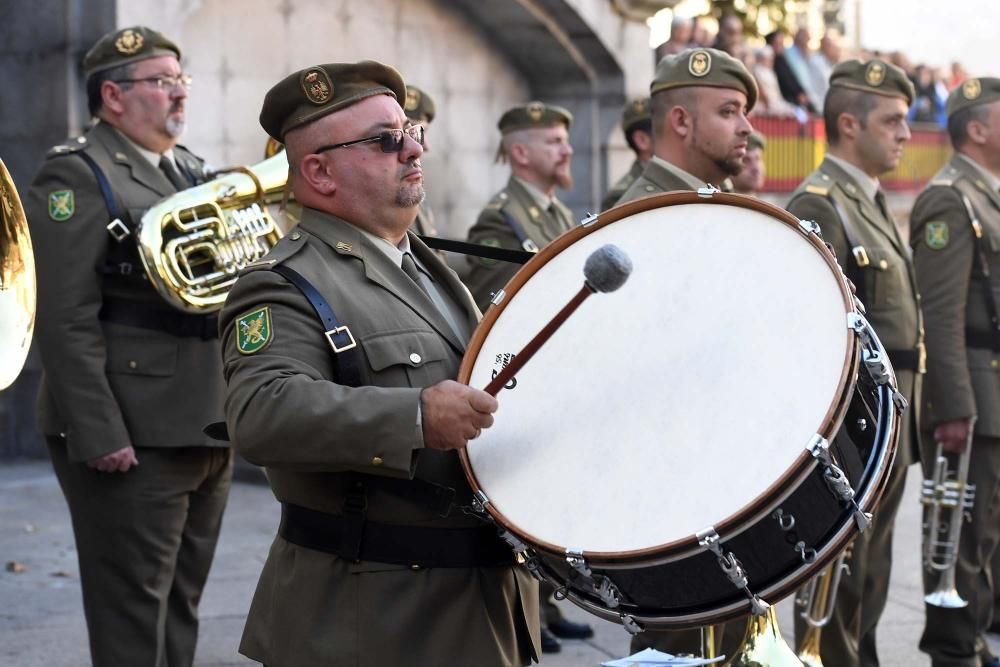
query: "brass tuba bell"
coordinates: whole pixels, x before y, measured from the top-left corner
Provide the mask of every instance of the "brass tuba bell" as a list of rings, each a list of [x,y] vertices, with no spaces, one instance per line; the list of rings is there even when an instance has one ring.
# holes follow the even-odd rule
[[[240,271],[249,264],[264,256],[283,234],[268,207],[281,203],[287,186],[288,164],[284,151],[255,165],[234,169],[211,181],[179,192],[158,202],[143,215],[136,237],[140,255],[150,281],[163,298],[174,307],[189,313],[208,313],[221,308]]]
[[[25,214],[12,179],[4,164],[0,160],[0,391],[12,384],[22,369],[29,350],[34,326],[37,294],[33,252]]]

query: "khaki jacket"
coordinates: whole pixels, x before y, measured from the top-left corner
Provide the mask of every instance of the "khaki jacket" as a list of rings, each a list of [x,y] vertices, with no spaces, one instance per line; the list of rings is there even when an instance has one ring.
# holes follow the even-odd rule
[[[857,182],[830,159],[825,159],[817,170],[807,177],[792,195],[787,210],[801,219],[814,221],[820,225],[823,239],[831,244],[841,265],[851,277],[855,269],[854,249],[847,239],[840,215],[847,216],[857,242],[863,249],[869,263],[860,272],[858,296],[866,308],[866,316],[876,330],[886,350],[917,350],[923,344],[923,325],[916,279],[910,248],[904,243],[897,227],[891,219],[887,219],[865,195]],[[898,464],[907,465],[919,460],[917,421],[920,410],[921,374],[896,367],[898,389],[910,404],[904,417],[897,457]]]
[[[336,217],[305,208],[300,226],[276,245],[264,262],[243,273],[232,290],[220,319],[227,391],[226,420],[237,450],[252,462],[264,466],[277,500],[328,513],[341,514],[354,473],[368,474],[367,519],[408,526],[455,528],[477,526],[479,521],[457,510],[444,518],[418,502],[378,490],[379,477],[415,478],[457,489],[457,502],[468,502],[472,494],[456,453],[424,449],[418,417],[420,389],[456,376],[465,347],[424,292],[355,227]],[[539,655],[537,586],[525,570],[513,567],[412,569],[405,565],[350,561],[289,543],[278,536],[265,564],[248,618],[240,651],[272,667],[307,665],[523,665]],[[356,341],[363,386],[338,385],[334,356],[317,315],[299,290],[269,268],[280,263],[298,272],[319,291]],[[412,252],[431,272],[435,281],[461,305],[472,329],[479,314],[468,292],[441,260],[411,233]],[[271,330],[267,345],[250,355],[239,351],[237,325],[241,316],[267,307]]]
[[[218,340],[178,336],[163,331],[103,321],[97,317],[106,298],[168,306],[144,278],[143,268],[135,252],[131,276],[106,275],[109,245],[116,243],[105,229],[111,218],[92,171],[78,154],[86,153],[100,165],[123,209],[136,225],[151,204],[177,191],[170,181],[111,126],[100,122],[81,137],[51,150],[24,199],[36,259],[38,283],[38,310],[35,334],[43,365],[37,417],[39,430],[46,435],[65,434],[71,461],[86,461],[127,446],[158,447],[224,444],[204,437],[202,426],[222,418],[223,388]],[[202,161],[180,146],[173,150],[181,169],[198,182],[204,180]],[[49,208],[53,196],[63,205],[62,211]],[[122,242],[135,245],[131,236]]]
[[[688,182],[675,173],[667,169],[654,158],[647,163],[640,177],[636,179],[617,202],[619,204],[657,194],[674,191],[691,191],[695,190],[692,183]]]
[[[518,224],[537,249],[542,248],[561,234],[574,226],[572,212],[554,197],[553,204],[559,213],[555,216],[549,211],[541,209],[534,198],[515,178],[511,177],[506,187],[496,194],[480,214],[474,226],[469,230],[468,242],[509,249],[526,250],[509,222],[508,216]],[[493,293],[497,292],[510,280],[520,267],[518,264],[468,256],[470,268],[465,281],[480,309],[485,310],[488,306]]]
[[[924,429],[929,431],[942,422],[978,415],[976,434],[1000,438],[1000,354],[991,349],[966,345],[965,329],[983,333],[991,331],[989,298],[1000,302],[1000,193],[990,190],[974,167],[956,155],[938,173],[917,199],[911,215],[911,243],[927,328],[928,366],[925,395]],[[971,220],[963,198],[967,200],[982,231],[981,242],[990,275],[989,282],[984,281]]]
[[[634,160],[628,172],[619,179],[610,189],[601,204],[601,212],[605,211],[616,205],[623,195],[629,188],[643,173],[643,166],[638,160]]]

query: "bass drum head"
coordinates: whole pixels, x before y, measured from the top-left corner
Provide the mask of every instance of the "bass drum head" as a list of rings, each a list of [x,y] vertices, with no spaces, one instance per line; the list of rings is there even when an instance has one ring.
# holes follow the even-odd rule
[[[494,426],[470,443],[462,457],[473,485],[489,498],[494,516],[522,538],[557,554],[569,549],[612,558],[661,552],[665,546],[693,545],[696,532],[726,521],[783,493],[782,481],[799,475],[811,461],[804,448],[816,433],[832,438],[839,407],[850,390],[850,334],[846,319],[851,297],[833,260],[817,238],[808,236],[790,215],[762,202],[731,194],[700,201],[695,193],[672,193],[624,207],[623,217],[570,231],[531,261],[509,284],[507,298],[489,310],[471,342],[459,378],[481,389],[583,286],[582,268],[588,255],[604,244],[616,244],[630,256],[635,270],[618,292],[591,295],[515,377],[516,385],[501,391]]]

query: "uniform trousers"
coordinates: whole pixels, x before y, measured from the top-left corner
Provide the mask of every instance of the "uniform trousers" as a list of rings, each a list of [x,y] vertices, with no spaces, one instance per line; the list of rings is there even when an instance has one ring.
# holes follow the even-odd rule
[[[877,667],[879,663],[876,644],[877,625],[886,604],[891,570],[894,523],[904,492],[907,469],[897,458],[890,473],[886,488],[874,512],[871,525],[855,539],[850,557],[845,561],[851,569],[843,574],[837,593],[834,612],[829,624],[823,628],[820,641],[820,652],[824,664],[840,667]],[[796,614],[795,621],[795,639],[797,648],[805,635],[808,625]]]
[[[46,438],[54,469],[69,507],[77,548],[84,607],[94,667],[186,667],[193,664],[198,630],[197,608],[214,554],[232,476],[232,454],[229,448],[201,447],[135,448],[139,465],[124,473],[103,473],[68,459],[65,440],[51,435]]]
[[[968,481],[976,485],[975,501],[971,513],[971,521],[963,522],[959,544],[959,557],[955,570],[956,589],[969,605],[963,608],[947,609],[925,604],[926,616],[925,627],[919,646],[921,650],[931,656],[933,667],[978,667],[982,658],[989,656],[984,636],[992,620],[995,589],[992,572],[992,561],[1000,540],[1000,438],[976,436],[973,441],[969,467]],[[924,571],[924,591],[934,590],[938,577]],[[934,452],[925,452],[925,475],[929,475]],[[924,443],[934,443],[933,438],[925,435]]]

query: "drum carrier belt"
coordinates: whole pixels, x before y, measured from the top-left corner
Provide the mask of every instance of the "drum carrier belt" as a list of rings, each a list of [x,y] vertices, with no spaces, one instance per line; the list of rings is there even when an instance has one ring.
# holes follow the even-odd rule
[[[216,315],[201,315],[184,313],[159,301],[143,301],[105,296],[98,316],[100,320],[130,326],[161,331],[180,337],[195,337],[207,340],[218,338],[218,320]],[[92,156],[82,151],[72,154],[79,156],[94,174],[107,209],[112,219],[107,228],[113,242],[109,246],[106,262],[99,271],[106,276],[138,280],[146,278],[145,271],[139,265],[138,249],[134,243],[123,243],[133,232],[133,227],[128,216],[115,196],[109,180]],[[143,285],[152,290],[147,280],[142,280]]]

